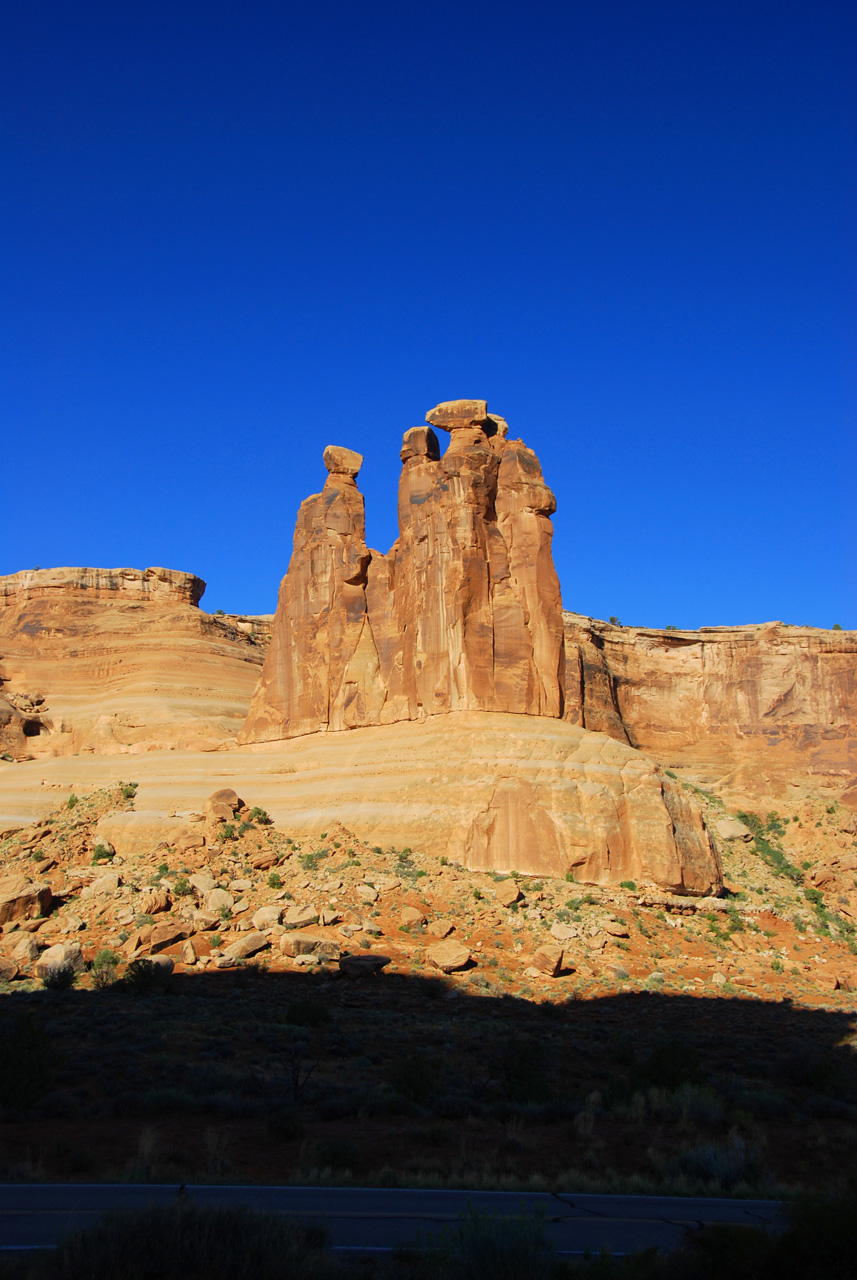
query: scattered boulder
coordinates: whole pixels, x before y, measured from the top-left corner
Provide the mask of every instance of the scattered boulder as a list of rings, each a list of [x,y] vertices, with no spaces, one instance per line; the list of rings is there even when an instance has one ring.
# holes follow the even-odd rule
[[[165,889],[156,889],[144,894],[140,901],[140,913],[147,915],[155,915],[169,910],[172,905],[172,900],[169,892]]]
[[[314,955],[320,958],[330,960],[338,960],[341,955],[341,945],[335,940],[330,938],[314,936],[301,933],[295,934],[291,933],[283,936],[280,941],[280,949],[284,955],[294,958],[304,955]]]
[[[551,925],[550,934],[559,942],[563,942],[568,941],[578,936],[579,930],[575,927],[556,920]]]
[[[168,923],[152,927],[149,943],[150,951],[154,954],[188,938],[191,931],[186,927],[173,923]]]
[[[208,909],[204,909],[193,912],[192,921],[194,929],[199,932],[209,932],[216,929],[220,926],[221,922],[219,913]]]
[[[735,839],[740,839],[745,842],[751,842],[754,838],[752,831],[744,824],[733,818],[717,819],[713,825],[716,833],[720,838],[727,841]]]
[[[391,961],[390,957],[377,954],[367,954],[357,955],[347,954],[339,957],[339,969],[348,978],[359,978],[373,975],[381,972]]]
[[[181,955],[181,959],[182,963],[188,966],[193,966],[196,962],[198,958],[192,939],[188,939],[182,948]]]
[[[400,917],[402,924],[410,926],[413,925],[424,925],[426,922],[426,915],[420,910],[411,906],[406,906],[402,909]]]
[[[179,837],[175,843],[176,852],[180,854],[196,849],[205,847],[206,841],[204,834],[201,832],[190,832]]]
[[[247,958],[268,947],[270,942],[264,933],[254,931],[248,933],[224,949],[224,955],[235,960]]]
[[[603,932],[611,937],[624,939],[630,936],[628,927],[616,921],[609,921],[603,925]]]
[[[122,882],[119,873],[115,871],[110,871],[100,876],[92,883],[91,887],[93,894],[112,893],[116,892],[120,887]]]
[[[300,929],[317,923],[319,918],[319,912],[312,906],[300,906],[296,905],[288,909],[282,919],[282,924],[289,929]]]
[[[357,886],[357,895],[363,901],[369,903],[377,902],[379,895],[378,891],[373,886],[364,883]]]
[[[46,949],[39,958],[34,967],[34,972],[39,979],[43,980],[55,971],[70,968],[78,974],[85,967],[81,948],[78,944],[68,943],[60,943]]]
[[[468,947],[454,939],[448,939],[435,945],[428,950],[427,957],[431,964],[442,971],[448,973],[466,968],[471,961],[471,955]]]
[[[205,894],[203,901],[203,905],[206,910],[218,913],[223,910],[231,910],[235,904],[235,899],[233,895],[225,889],[219,888],[214,888]]]
[[[283,914],[283,908],[281,904],[272,904],[258,908],[252,917],[252,923],[257,930],[262,930],[270,928],[280,923],[281,918]]]
[[[277,866],[279,862],[279,856],[274,850],[260,852],[250,858],[250,864],[255,870],[262,871],[270,870]]]
[[[39,955],[39,948],[34,936],[24,933],[14,945],[11,952],[11,957],[19,965],[28,965],[36,961]]]
[[[625,981],[629,979],[629,972],[622,965],[616,964],[607,964],[604,968],[605,974],[617,981]]]
[[[511,878],[497,883],[495,891],[495,899],[502,906],[509,907],[520,900],[521,894],[517,882]]]
[[[14,960],[4,957],[0,957],[0,980],[5,981],[11,981],[19,974],[19,969],[17,964]]]
[[[551,977],[557,977],[562,970],[564,953],[562,947],[555,944],[545,943],[538,948],[532,957],[532,966],[537,969],[539,973]]]
[[[435,919],[428,923],[427,928],[427,932],[432,935],[441,939],[446,938],[452,931],[454,927],[451,922],[441,919]]]
[[[341,913],[331,908],[324,908],[320,911],[319,922],[324,926],[329,926],[337,924],[342,918]]]
[[[209,873],[199,872],[189,876],[188,879],[190,884],[201,897],[215,888],[216,883],[213,876]]]

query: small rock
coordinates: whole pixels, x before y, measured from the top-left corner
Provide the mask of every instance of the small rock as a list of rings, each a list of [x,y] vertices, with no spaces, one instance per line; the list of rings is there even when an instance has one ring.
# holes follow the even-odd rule
[[[331,926],[337,923],[342,919],[341,915],[338,911],[328,908],[323,908],[320,913],[320,923],[324,926]]]
[[[628,980],[630,976],[628,971],[622,965],[616,964],[608,964],[604,966],[604,971],[608,976],[617,981],[624,981]]]
[[[69,912],[64,915],[61,919],[61,931],[64,933],[69,933],[81,931],[87,927],[86,923],[79,915]]]
[[[11,981],[18,975],[19,971],[18,965],[14,960],[4,957],[0,957],[0,980],[5,981]]]
[[[440,919],[436,919],[427,924],[427,932],[432,935],[441,939],[445,938],[453,931],[453,925],[448,921]]]
[[[217,968],[224,969],[234,967],[235,961],[233,957],[225,954],[215,958],[214,963]]]
[[[400,918],[403,925],[422,925],[426,923],[426,917],[423,912],[416,908],[410,906],[406,906],[402,909]]]
[[[364,883],[357,886],[357,895],[363,901],[369,903],[373,903],[377,901],[379,894],[377,890],[370,885]]]
[[[568,941],[578,936],[578,930],[573,926],[568,925],[558,921],[554,921],[551,926],[550,933],[558,942],[563,942]]]
[[[711,979],[713,984],[720,986],[726,985],[727,980],[726,975],[720,972],[714,972]]]
[[[603,930],[608,936],[616,938],[628,938],[630,935],[627,926],[623,925],[618,922],[609,921],[603,926]]]
[[[182,948],[181,955],[182,963],[188,966],[193,966],[198,958],[192,939],[188,939]]]

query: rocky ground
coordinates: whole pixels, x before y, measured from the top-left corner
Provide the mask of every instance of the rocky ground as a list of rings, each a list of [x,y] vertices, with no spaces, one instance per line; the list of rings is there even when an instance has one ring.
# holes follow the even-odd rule
[[[128,1176],[323,1176],[453,1181],[553,1179],[570,1170],[590,1185],[729,1187],[836,1181],[857,1115],[850,1014],[857,985],[855,821],[850,811],[812,795],[775,814],[736,816],[711,794],[694,789],[720,846],[729,893],[722,899],[673,898],[629,882],[608,891],[561,880],[473,872],[414,850],[370,847],[338,824],[316,839],[298,841],[226,787],[140,854],[117,854],[103,832],[135,825],[135,785],[131,782],[66,800],[55,811],[0,841],[0,956],[7,1048],[1,1066],[7,1176]],[[44,1031],[43,1050],[22,1025]]]

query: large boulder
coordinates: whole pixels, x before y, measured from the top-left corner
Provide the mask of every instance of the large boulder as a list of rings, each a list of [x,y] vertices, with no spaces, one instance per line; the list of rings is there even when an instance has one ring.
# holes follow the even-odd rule
[[[52,891],[48,884],[31,882],[27,877],[19,874],[14,874],[0,878],[0,926],[13,921],[42,917],[49,913],[52,901]]]

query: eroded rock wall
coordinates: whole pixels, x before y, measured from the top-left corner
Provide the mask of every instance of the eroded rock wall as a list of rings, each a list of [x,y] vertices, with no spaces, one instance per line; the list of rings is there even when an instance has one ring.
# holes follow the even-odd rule
[[[565,613],[566,686],[565,717],[571,723],[610,734],[668,763],[698,765],[748,791],[809,775],[846,778],[857,773],[857,636],[852,632],[829,631],[771,623],[757,626],[704,628],[695,632],[619,627],[571,613]]]

